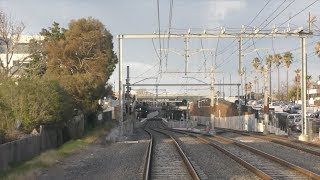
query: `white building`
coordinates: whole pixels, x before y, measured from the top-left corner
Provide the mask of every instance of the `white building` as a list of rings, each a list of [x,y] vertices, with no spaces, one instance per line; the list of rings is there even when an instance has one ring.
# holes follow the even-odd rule
[[[29,43],[31,39],[42,39],[42,37],[38,35],[34,36],[28,35],[21,35],[18,42],[15,44],[9,46],[14,46],[13,52],[12,56],[10,53],[8,57],[9,66],[7,67],[11,68],[11,73],[15,72],[19,67],[22,67],[22,69],[29,63],[31,59],[27,57],[29,57],[30,56],[29,51]],[[6,46],[4,42],[0,40],[0,55],[1,61],[6,68],[7,65],[7,59]],[[19,74],[19,73],[20,72],[16,73]]]
[[[314,104],[314,101],[318,100],[319,102],[320,98],[320,80],[319,80],[314,84],[313,84],[311,88],[307,90],[307,95],[309,96],[310,100],[310,104]]]

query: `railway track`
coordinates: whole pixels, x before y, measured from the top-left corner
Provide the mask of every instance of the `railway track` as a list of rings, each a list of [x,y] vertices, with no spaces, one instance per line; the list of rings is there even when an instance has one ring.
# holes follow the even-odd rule
[[[249,133],[241,131],[227,129],[217,128],[219,129],[223,130],[222,131],[234,133],[246,136],[248,136],[265,140],[278,144],[285,146],[303,151],[307,153],[314,154],[312,155],[320,156],[320,147],[319,145],[301,141],[289,139],[290,138],[286,138],[273,135],[265,135],[254,133]]]
[[[259,177],[263,179],[320,179],[320,175],[310,171],[295,165],[276,157],[244,144],[231,139],[219,136],[208,137],[194,133],[177,130],[166,129],[167,131],[182,133],[198,139],[201,141],[210,145],[224,153],[254,173]]]
[[[197,174],[195,170],[187,157],[179,145],[173,137],[169,135],[162,131],[156,130],[152,128],[152,122],[148,122],[150,123],[143,129],[148,133],[150,137],[150,141],[147,152],[144,174],[144,180],[151,179],[192,179],[196,180],[200,179]]]

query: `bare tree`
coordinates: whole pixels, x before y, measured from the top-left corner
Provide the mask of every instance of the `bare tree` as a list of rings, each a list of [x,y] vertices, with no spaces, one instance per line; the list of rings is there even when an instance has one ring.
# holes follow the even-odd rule
[[[14,75],[20,70],[23,65],[23,64],[27,59],[27,57],[21,57],[18,59],[14,59],[15,60],[19,61],[18,66],[13,66],[13,59],[15,51],[17,50],[18,45],[21,38],[22,33],[25,28],[24,24],[21,22],[18,23],[14,21],[11,17],[7,16],[4,12],[0,11],[0,45],[1,49],[0,64],[0,74],[5,76],[9,76],[10,77]]]

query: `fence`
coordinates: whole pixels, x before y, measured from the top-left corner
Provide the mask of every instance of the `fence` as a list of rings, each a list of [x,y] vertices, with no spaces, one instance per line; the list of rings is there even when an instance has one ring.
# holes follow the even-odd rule
[[[40,133],[35,135],[31,135],[28,137],[14,141],[3,144],[0,145],[0,171],[8,169],[11,164],[23,161],[30,159],[35,156],[46,150],[58,147],[68,140],[73,139],[80,137],[83,133],[84,127],[84,119],[82,114],[73,118],[73,120],[69,121],[67,127],[63,128],[58,128],[50,126],[40,126]],[[102,112],[102,121],[105,122],[111,119],[111,111],[109,112]]]
[[[263,132],[264,127],[262,123],[259,123],[253,114],[249,115],[239,116],[227,117],[215,118],[214,123],[214,127],[224,128],[231,129],[247,131],[258,132]],[[210,121],[210,117],[196,116],[192,116],[191,119],[199,124],[208,126]],[[280,135],[287,135],[287,133],[279,128],[268,124],[267,128],[269,132],[274,133]]]
[[[249,115],[240,116],[224,117],[215,117],[214,122],[214,127],[225,128],[238,130],[255,131],[259,131],[258,124],[253,114]],[[198,125],[199,124],[208,126],[210,121],[210,117],[196,116],[191,116],[191,120],[196,121]]]
[[[11,163],[21,162],[22,161],[27,160],[35,156],[48,149],[55,148],[59,146],[63,143],[62,129],[54,129],[47,127],[41,126],[39,134],[30,136],[25,138],[10,142],[0,145],[0,171],[7,169]]]

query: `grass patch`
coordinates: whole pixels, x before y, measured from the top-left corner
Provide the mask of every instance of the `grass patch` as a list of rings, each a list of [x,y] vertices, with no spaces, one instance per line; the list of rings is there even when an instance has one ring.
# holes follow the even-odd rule
[[[99,138],[109,132],[111,128],[115,127],[115,122],[108,122],[105,127],[101,127],[93,128],[85,132],[85,134],[82,138],[75,140],[71,140],[65,143],[57,149],[48,150],[35,157],[30,160],[15,164],[12,164],[9,170],[0,173],[0,179],[28,179],[27,177],[31,175],[35,169],[51,167],[52,166],[64,158],[75,153],[80,151],[84,148],[90,144],[97,142]]]

